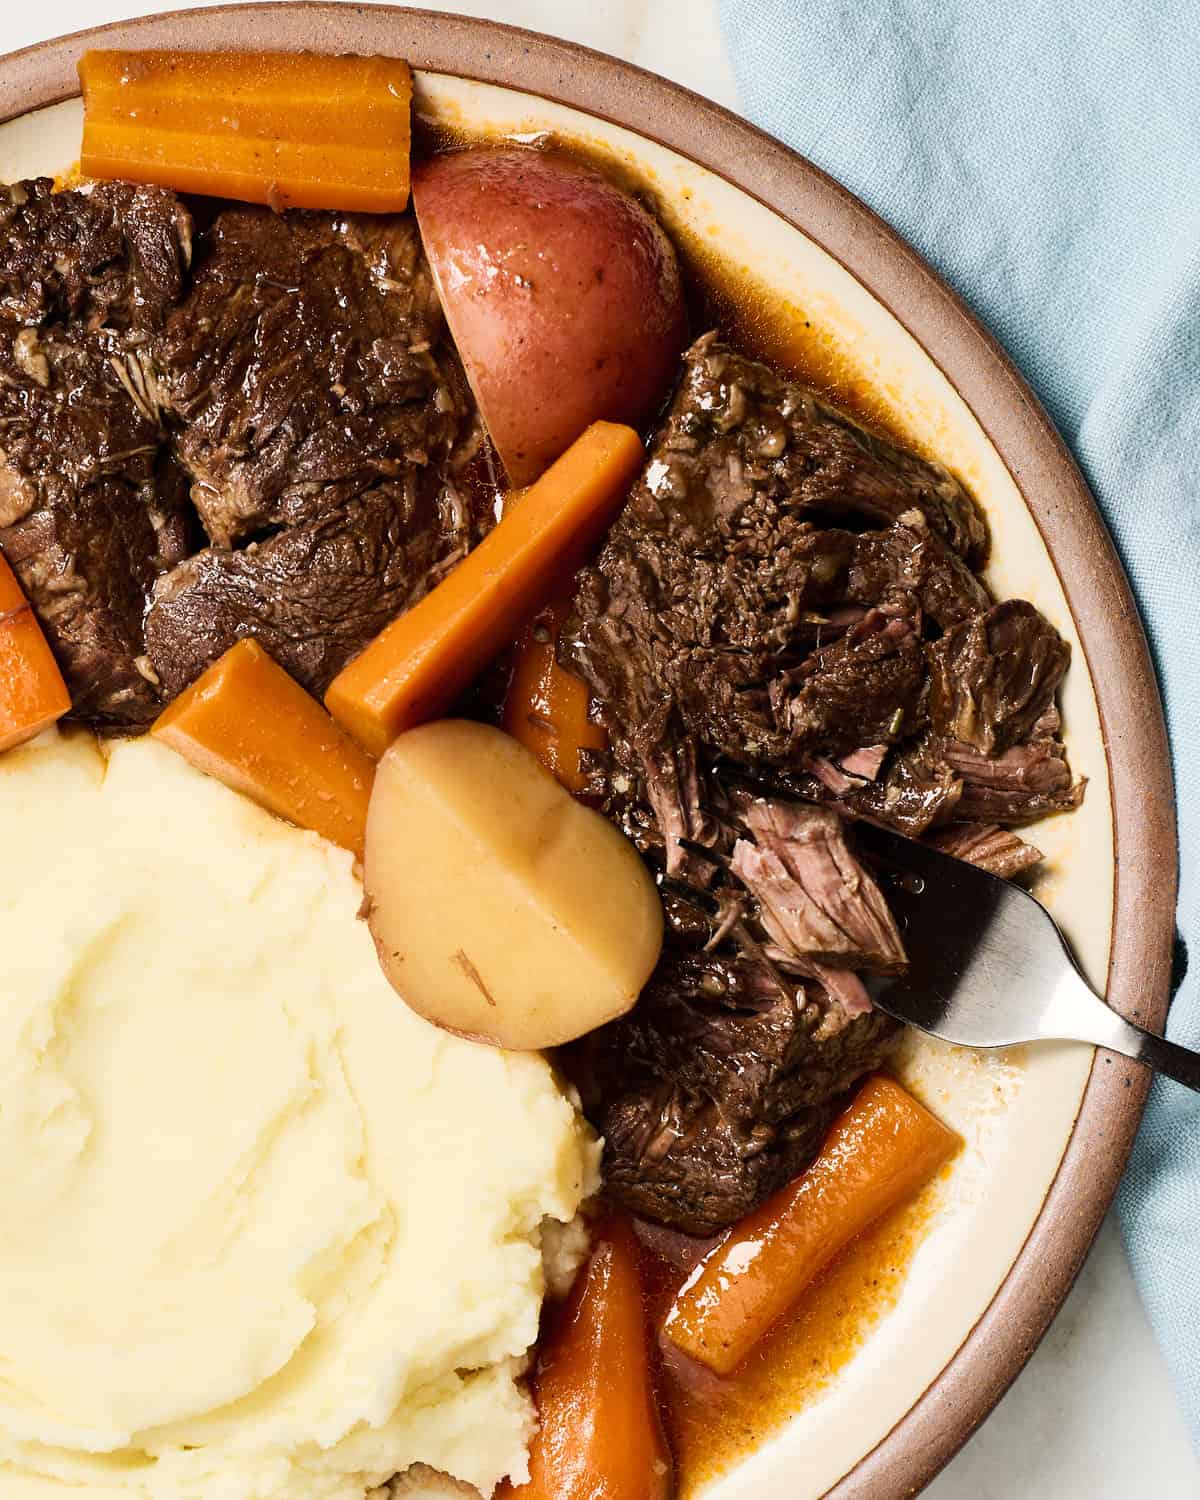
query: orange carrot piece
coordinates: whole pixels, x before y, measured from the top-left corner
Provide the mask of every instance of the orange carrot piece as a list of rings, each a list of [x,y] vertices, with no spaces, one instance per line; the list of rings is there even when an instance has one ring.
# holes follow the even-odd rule
[[[68,690],[34,613],[6,560],[0,555],[0,753],[31,739],[66,713],[72,707]]]
[[[676,1346],[720,1375],[728,1375],[798,1298],[807,1286],[864,1228],[915,1194],[959,1148],[961,1140],[891,1079],[878,1074],[868,1079],[853,1102],[835,1122],[818,1157],[806,1171],[731,1230],[700,1263],[678,1293],[664,1323],[664,1332]]]
[[[90,50],[78,62],[85,109],[80,169],[85,176],[156,184],[182,191],[285,207],[394,212],[405,209],[409,188],[411,74],[407,63],[395,58],[300,53],[133,51]]]
[[[558,1324],[543,1345],[533,1383],[540,1426],[530,1451],[530,1483],[500,1492],[527,1500],[667,1500],[672,1492],[672,1464],[656,1405],[648,1352],[636,1239],[626,1222],[614,1219],[605,1226],[587,1267],[580,1276]]]
[[[246,638],[234,645],[161,714],[150,733],[197,767],[286,820],[312,830],[361,857],[374,764],[333,721],[319,704],[254,641]]]
[[[496,528],[421,601],[390,624],[331,684],[324,700],[332,715],[377,757],[400,732],[441,714],[514,637],[521,622],[548,596],[556,580],[579,565],[586,550],[598,540],[622,504],[644,457],[640,439],[630,427],[600,421],[590,426],[501,519]]]
[[[586,788],[587,776],[580,762],[584,750],[603,750],[608,742],[603,730],[588,719],[590,696],[586,683],[557,664],[556,641],[571,604],[571,594],[562,595],[538,612],[520,633],[514,650],[512,674],[504,705],[503,728],[532,751],[566,789],[577,795]]]

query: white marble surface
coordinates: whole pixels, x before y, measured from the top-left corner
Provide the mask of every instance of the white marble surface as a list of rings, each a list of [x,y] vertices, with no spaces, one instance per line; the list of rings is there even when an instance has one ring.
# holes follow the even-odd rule
[[[1117,1231],[1110,1222],[1057,1321],[1030,1364],[984,1427],[926,1492],[930,1500],[1122,1500],[1182,1500],[1200,1493],[1200,1474],[1134,1286]],[[623,57],[687,85],[728,106],[737,106],[734,83],[716,21],[715,0],[458,0],[441,8],[505,21],[569,38]],[[0,51],[8,51],[50,36],[153,9],[153,0],[42,0],[34,6],[3,0],[0,4]],[[162,9],[182,6],[188,0],[163,0]]]

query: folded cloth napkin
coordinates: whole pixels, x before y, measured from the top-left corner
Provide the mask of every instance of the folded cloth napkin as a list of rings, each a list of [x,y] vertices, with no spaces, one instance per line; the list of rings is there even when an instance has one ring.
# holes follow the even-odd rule
[[[718,0],[724,34],[748,116],[828,171],[896,227],[960,293],[1011,352],[1071,447],[1103,509],[1139,599],[1163,687],[1172,742],[1182,849],[1175,996],[1167,1034],[1200,1047],[1200,654],[1196,642],[1196,591],[1200,589],[1200,19],[1191,0],[871,0]],[[1165,1080],[1158,1080],[1118,1203],[1133,1268],[1200,1451],[1200,1098]]]

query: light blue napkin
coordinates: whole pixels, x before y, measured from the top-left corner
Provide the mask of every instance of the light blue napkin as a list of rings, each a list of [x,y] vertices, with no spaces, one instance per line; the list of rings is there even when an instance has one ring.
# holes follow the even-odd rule
[[[1195,0],[810,0],[719,0],[725,36],[747,115],[831,173],[898,229],[968,301],[1017,361],[1075,453],[1114,534],[1142,608],[1164,689],[1177,781],[1182,853],[1177,974],[1189,946],[1193,963],[1176,992],[1168,1032],[1179,1041],[1200,1046],[1200,73],[1200,13]],[[1118,1202],[1133,1267],[1200,1451],[1200,1097],[1159,1080]]]

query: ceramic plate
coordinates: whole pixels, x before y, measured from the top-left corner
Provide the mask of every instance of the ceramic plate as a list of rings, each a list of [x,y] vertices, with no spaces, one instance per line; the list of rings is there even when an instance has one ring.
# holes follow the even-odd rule
[[[716,262],[756,324],[755,334],[846,395],[866,397],[875,417],[958,472],[988,512],[994,544],[987,578],[998,596],[1031,598],[1072,644],[1074,656],[1062,700],[1071,765],[1090,782],[1083,810],[1032,830],[1048,857],[1041,888],[1092,980],[1124,1014],[1157,1027],[1165,1017],[1174,899],[1174,828],[1167,752],[1157,688],[1129,590],[1092,500],[1055,432],[1000,350],[911,249],[856,200],[804,160],[724,110],[635,68],[569,44],[475,20],[372,6],[266,4],[162,15],[44,44],[0,61],[0,170],[6,178],[62,171],[75,161],[81,128],[74,63],[86,46],[267,47],[405,55],[417,71],[416,109],[439,127],[532,140],[547,133],[602,157],[645,192],[689,255]],[[910,1036],[901,1063],[906,1082],[966,1138],[966,1149],[929,1197],[918,1243],[887,1314],[864,1322],[850,1357],[828,1371],[794,1416],[711,1485],[712,1499],[891,1500],[915,1493],[965,1440],[1028,1358],[1071,1283],[1111,1199],[1143,1107],[1147,1079],[1132,1063],[1066,1043],[996,1055],[973,1054]]]

